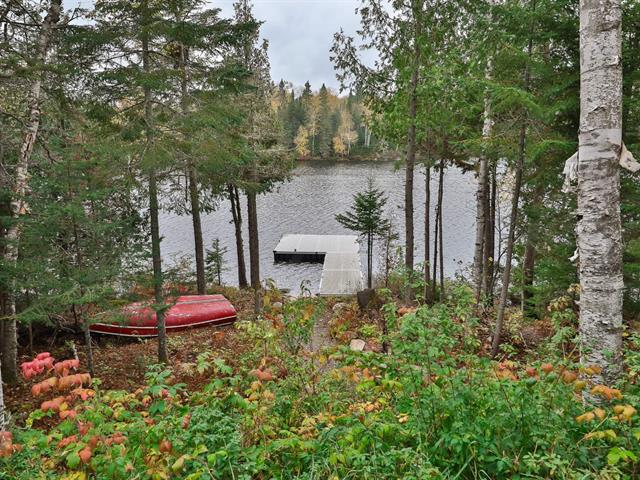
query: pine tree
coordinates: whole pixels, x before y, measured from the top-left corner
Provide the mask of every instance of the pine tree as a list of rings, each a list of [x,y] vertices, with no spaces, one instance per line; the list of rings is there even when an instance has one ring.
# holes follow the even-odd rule
[[[331,130],[331,119],[329,101],[329,94],[325,84],[322,84],[318,94],[319,100],[318,129],[318,150],[320,155],[325,158],[330,156],[331,152],[331,144],[333,136]]]
[[[168,362],[164,314],[166,307],[164,303],[163,280],[159,225],[159,203],[158,182],[168,161],[161,143],[162,138],[159,128],[160,113],[164,113],[166,106],[160,101],[161,95],[171,91],[169,80],[174,70],[173,65],[166,64],[162,49],[166,41],[164,34],[163,3],[155,0],[144,0],[134,4],[121,0],[104,0],[96,5],[96,29],[105,43],[104,57],[100,63],[101,70],[97,74],[105,95],[111,95],[111,89],[106,90],[107,86],[114,83],[124,91],[115,100],[121,108],[133,104],[139,108],[125,110],[130,124],[123,127],[123,133],[130,141],[131,152],[138,161],[138,167],[146,179],[149,207],[151,250],[155,304],[158,332],[158,358],[160,362]],[[120,115],[116,108],[113,115]],[[129,60],[123,66],[122,59]],[[114,51],[120,53],[112,57]]]
[[[177,78],[176,95],[182,116],[175,129],[183,135],[176,139],[177,155],[184,163],[189,194],[189,211],[192,217],[195,245],[196,281],[198,294],[204,294],[206,286],[204,249],[201,219],[202,202],[201,195],[202,184],[199,180],[199,170],[207,170],[206,162],[216,161],[211,154],[200,155],[195,140],[202,138],[202,131],[207,121],[214,125],[220,124],[221,117],[233,117],[227,108],[211,108],[208,104],[213,101],[220,105],[226,105],[219,97],[225,88],[241,89],[242,76],[232,86],[227,79],[236,73],[234,64],[224,65],[219,54],[237,46],[242,41],[244,34],[257,28],[255,22],[235,23],[219,17],[219,10],[205,9],[203,0],[173,0],[166,3],[166,48],[174,60]],[[209,136],[224,134],[209,127]],[[198,88],[197,96],[192,91]],[[194,126],[197,132],[194,136]]]
[[[367,240],[367,282],[368,288],[372,288],[372,268],[373,248],[375,239],[383,236],[389,232],[390,228],[390,221],[384,218],[385,210],[385,206],[388,200],[384,193],[376,188],[373,178],[367,179],[367,186],[365,190],[354,195],[353,198],[353,203],[349,211],[343,214],[336,215],[336,220],[347,229],[357,232]]]
[[[238,184],[243,188],[247,197],[247,211],[249,238],[250,282],[255,294],[255,310],[260,311],[260,297],[259,293],[261,288],[257,197],[259,193],[269,190],[274,182],[283,179],[290,167],[287,154],[277,143],[282,134],[271,99],[273,87],[270,77],[268,55],[268,43],[259,39],[259,30],[247,35],[240,46],[231,52],[232,58],[239,62],[249,74],[249,83],[253,88],[238,96],[238,106],[245,119],[242,129],[242,135],[246,144],[244,151],[245,161]],[[251,1],[241,0],[234,4],[235,18],[238,23],[256,23],[253,15]]]
[[[218,285],[222,285],[222,273],[226,270],[224,266],[225,261],[224,258],[227,252],[227,248],[222,246],[221,246],[219,238],[213,240],[211,249],[207,249],[206,260],[206,264],[208,279],[211,283],[215,281]]]

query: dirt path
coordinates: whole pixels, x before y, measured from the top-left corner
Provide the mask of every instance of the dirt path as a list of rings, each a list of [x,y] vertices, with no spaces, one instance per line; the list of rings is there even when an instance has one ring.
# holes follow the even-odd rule
[[[329,321],[333,313],[331,309],[328,309],[318,320],[315,325],[309,344],[307,345],[307,349],[312,352],[318,352],[328,347],[331,347],[335,345],[334,341],[331,337],[329,329]]]

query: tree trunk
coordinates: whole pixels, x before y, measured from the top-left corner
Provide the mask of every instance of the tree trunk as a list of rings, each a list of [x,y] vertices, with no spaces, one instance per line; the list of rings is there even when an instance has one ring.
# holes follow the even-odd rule
[[[479,303],[483,293],[483,277],[485,265],[484,261],[486,245],[488,216],[487,204],[487,200],[489,176],[489,163],[485,152],[483,151],[479,160],[478,177],[478,182],[476,196],[476,231],[473,274],[475,287],[476,302]],[[491,106],[491,100],[488,92],[485,92],[484,103],[482,138],[485,143],[491,138],[493,124]],[[490,58],[486,64],[485,75],[485,81],[491,81],[493,66]]]
[[[494,260],[495,258],[495,231],[496,209],[496,194],[497,190],[496,169],[495,161],[491,169],[489,192],[486,199],[488,205],[487,209],[488,213],[488,217],[485,224],[485,243],[483,251],[482,290],[487,301],[490,301],[493,295]]]
[[[488,181],[487,176],[487,159],[483,156],[479,161],[479,166],[477,178],[476,205],[476,227],[475,244],[473,266],[473,277],[476,302],[479,303],[482,295],[482,285],[483,267],[484,251],[486,235],[486,222],[487,218],[486,203],[486,185]]]
[[[158,360],[162,363],[167,363],[168,359],[163,291],[163,279],[159,227],[159,205],[155,167],[152,166],[148,175],[149,187],[149,202],[151,237],[154,293],[158,335]],[[147,149],[154,143],[154,125],[151,89],[146,83],[144,89],[144,108],[147,143]],[[142,53],[143,71],[148,75],[151,71],[148,34],[145,30],[142,35]],[[148,4],[145,0],[144,4],[145,10]]]
[[[372,235],[369,231],[367,238],[367,288],[370,289],[372,288],[372,256],[373,244]]]
[[[0,431],[6,430],[8,422],[8,413],[6,410],[4,400],[3,380],[2,377],[2,355],[0,355]],[[0,289],[0,313],[3,317],[6,312],[6,292]],[[2,342],[4,337],[4,329],[6,322],[0,322],[0,342]],[[0,235],[4,236],[4,231],[0,230]]]
[[[203,296],[206,292],[205,261],[203,236],[202,232],[201,217],[200,200],[198,188],[196,168],[192,160],[187,159],[187,175],[189,186],[190,208],[193,226],[196,269],[196,277],[197,293]],[[188,115],[188,90],[189,74],[187,64],[187,50],[185,46],[181,44],[180,49],[180,58],[179,62],[181,86],[181,96],[180,101],[182,116]]]
[[[524,315],[528,317],[534,315],[534,310],[530,304],[530,301],[533,295],[532,289],[534,282],[535,265],[537,252],[536,251],[536,246],[538,242],[538,232],[540,228],[539,220],[536,215],[529,215],[527,222],[526,242],[522,266],[523,274],[522,297],[522,310]],[[533,192],[529,201],[529,207],[534,208],[542,202],[544,191],[543,192],[544,184],[538,183]]]
[[[523,314],[530,310],[528,304],[533,295],[531,290],[534,282],[534,274],[536,255],[536,249],[533,236],[528,234],[523,261],[523,295],[522,293],[523,300],[522,302]]]
[[[425,208],[424,231],[424,242],[425,246],[424,263],[424,298],[426,304],[433,304],[433,297],[431,294],[430,258],[430,186],[431,168],[427,165],[425,168]]]
[[[514,188],[512,195],[512,200],[509,230],[505,255],[505,267],[503,273],[502,285],[494,334],[492,341],[492,356],[494,357],[498,354],[500,345],[502,327],[504,322],[504,318],[509,288],[513,250],[515,239],[516,226],[522,179],[526,140],[526,122],[523,122],[520,131],[518,160],[516,167],[516,174]]]
[[[421,24],[419,18],[419,12],[416,11],[414,5],[414,26],[415,27],[413,69],[409,89],[409,125],[407,137],[407,146],[405,180],[405,268],[409,277],[407,287],[405,293],[405,301],[410,302],[413,298],[413,294],[411,284],[414,266],[414,230],[413,215],[414,211],[413,198],[414,169],[415,163],[416,139],[417,97],[417,88],[419,79],[420,57],[420,50],[419,41]]]
[[[231,205],[231,210],[235,231],[236,246],[238,269],[238,284],[241,289],[246,288],[248,285],[246,274],[246,270],[242,231],[242,219],[240,202],[238,190],[234,185],[228,184],[227,188]]]
[[[256,193],[255,192],[247,191],[248,217],[249,239],[250,271],[251,287],[255,289],[260,289],[259,239],[258,234],[258,225]]]
[[[92,377],[95,376],[94,361],[92,345],[92,340],[88,321],[81,307],[81,315],[83,335],[85,344],[85,352],[87,359],[87,369],[89,373]]]
[[[405,265],[408,275],[411,275],[414,267],[414,233],[413,216],[414,212],[413,199],[414,166],[415,162],[415,149],[416,127],[415,120],[416,116],[417,102],[415,89],[417,88],[417,68],[412,77],[412,90],[409,110],[410,124],[408,135],[405,176]],[[410,282],[405,296],[409,301],[412,296]]]
[[[168,357],[166,333],[165,316],[163,293],[163,275],[162,271],[159,226],[159,212],[157,190],[157,182],[155,172],[149,173],[149,190],[151,225],[152,253],[154,291],[157,315],[158,343],[158,359],[160,363],[168,363]]]
[[[249,240],[250,274],[251,286],[254,292],[254,307],[255,313],[259,313],[261,309],[260,288],[261,290],[260,273],[259,238],[258,233],[257,198],[257,194],[250,190],[246,192],[247,197]]]
[[[203,296],[206,292],[205,262],[204,245],[201,220],[200,203],[199,193],[197,183],[197,176],[194,165],[189,161],[188,170],[188,177],[190,198],[191,212],[193,227],[195,247],[196,275],[197,293]]]
[[[434,235],[434,249],[433,266],[432,297],[435,301],[437,288],[437,278],[439,262],[439,244],[441,224],[440,218],[442,213],[442,196],[441,196],[443,176],[443,165],[441,160],[439,168],[440,168],[439,178],[438,193],[436,208],[435,230]],[[442,298],[442,292],[440,292],[440,298]]]
[[[81,326],[83,333],[85,344],[85,352],[87,360],[87,367],[88,371],[92,377],[95,375],[94,366],[94,361],[89,321],[86,316],[82,304],[80,307],[80,314]],[[83,257],[80,242],[80,237],[75,219],[73,221],[73,229],[76,254],[76,266],[80,271],[83,267]],[[30,326],[30,349],[32,344],[31,325]],[[76,307],[75,303],[72,307],[74,312],[74,316],[76,316]],[[84,296],[84,289],[81,285],[80,290],[81,295]]]
[[[20,225],[19,218],[27,213],[26,197],[28,192],[28,169],[35,143],[38,135],[41,117],[40,106],[41,94],[44,77],[43,73],[38,73],[31,85],[29,103],[29,117],[24,129],[24,136],[15,168],[15,178],[10,206],[12,223],[7,232],[4,259],[7,265],[15,265],[18,258],[20,235]],[[7,317],[2,344],[2,351],[4,374],[4,380],[8,383],[14,383],[18,381],[17,354],[16,291],[15,281],[11,281],[12,285],[8,300]],[[51,0],[40,30],[37,42],[36,62],[41,65],[46,64],[53,30],[60,19],[62,0]]]
[[[2,375],[2,362],[0,359],[0,431],[5,431],[7,426],[8,420],[8,413],[6,410],[4,400],[3,380]]]
[[[623,290],[620,202],[619,158],[621,150],[622,110],[621,0],[580,0],[581,94],[578,177],[578,221],[576,230],[580,264],[580,329],[581,361],[583,365],[598,365],[603,372],[592,377],[594,383],[612,385],[620,375],[622,367],[622,312]]]
[[[440,293],[439,298],[441,302],[444,299],[445,295],[444,268],[444,259],[443,252],[444,248],[443,241],[443,203],[444,181],[444,160],[440,159],[440,170],[438,194],[438,216],[439,232],[438,236],[439,246],[439,258],[440,280]],[[434,283],[436,280],[434,275],[434,277]]]

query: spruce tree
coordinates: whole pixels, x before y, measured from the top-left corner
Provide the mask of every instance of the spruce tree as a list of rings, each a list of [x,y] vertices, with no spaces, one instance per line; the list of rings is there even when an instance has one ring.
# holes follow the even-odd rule
[[[335,216],[336,220],[347,229],[354,231],[366,239],[367,245],[367,284],[368,288],[372,288],[372,276],[373,250],[374,242],[376,238],[382,237],[390,231],[390,222],[385,217],[385,206],[388,200],[384,193],[376,187],[373,178],[367,179],[367,186],[364,191],[357,193],[353,196],[353,203],[349,211]]]

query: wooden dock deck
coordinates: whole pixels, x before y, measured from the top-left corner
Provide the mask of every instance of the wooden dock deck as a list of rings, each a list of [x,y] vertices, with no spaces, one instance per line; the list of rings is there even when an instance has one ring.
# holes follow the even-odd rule
[[[274,250],[274,261],[323,262],[323,269],[318,294],[323,296],[334,295],[352,295],[362,288],[362,275],[360,266],[359,245],[357,236],[351,235],[309,235],[292,234],[284,235]]]

